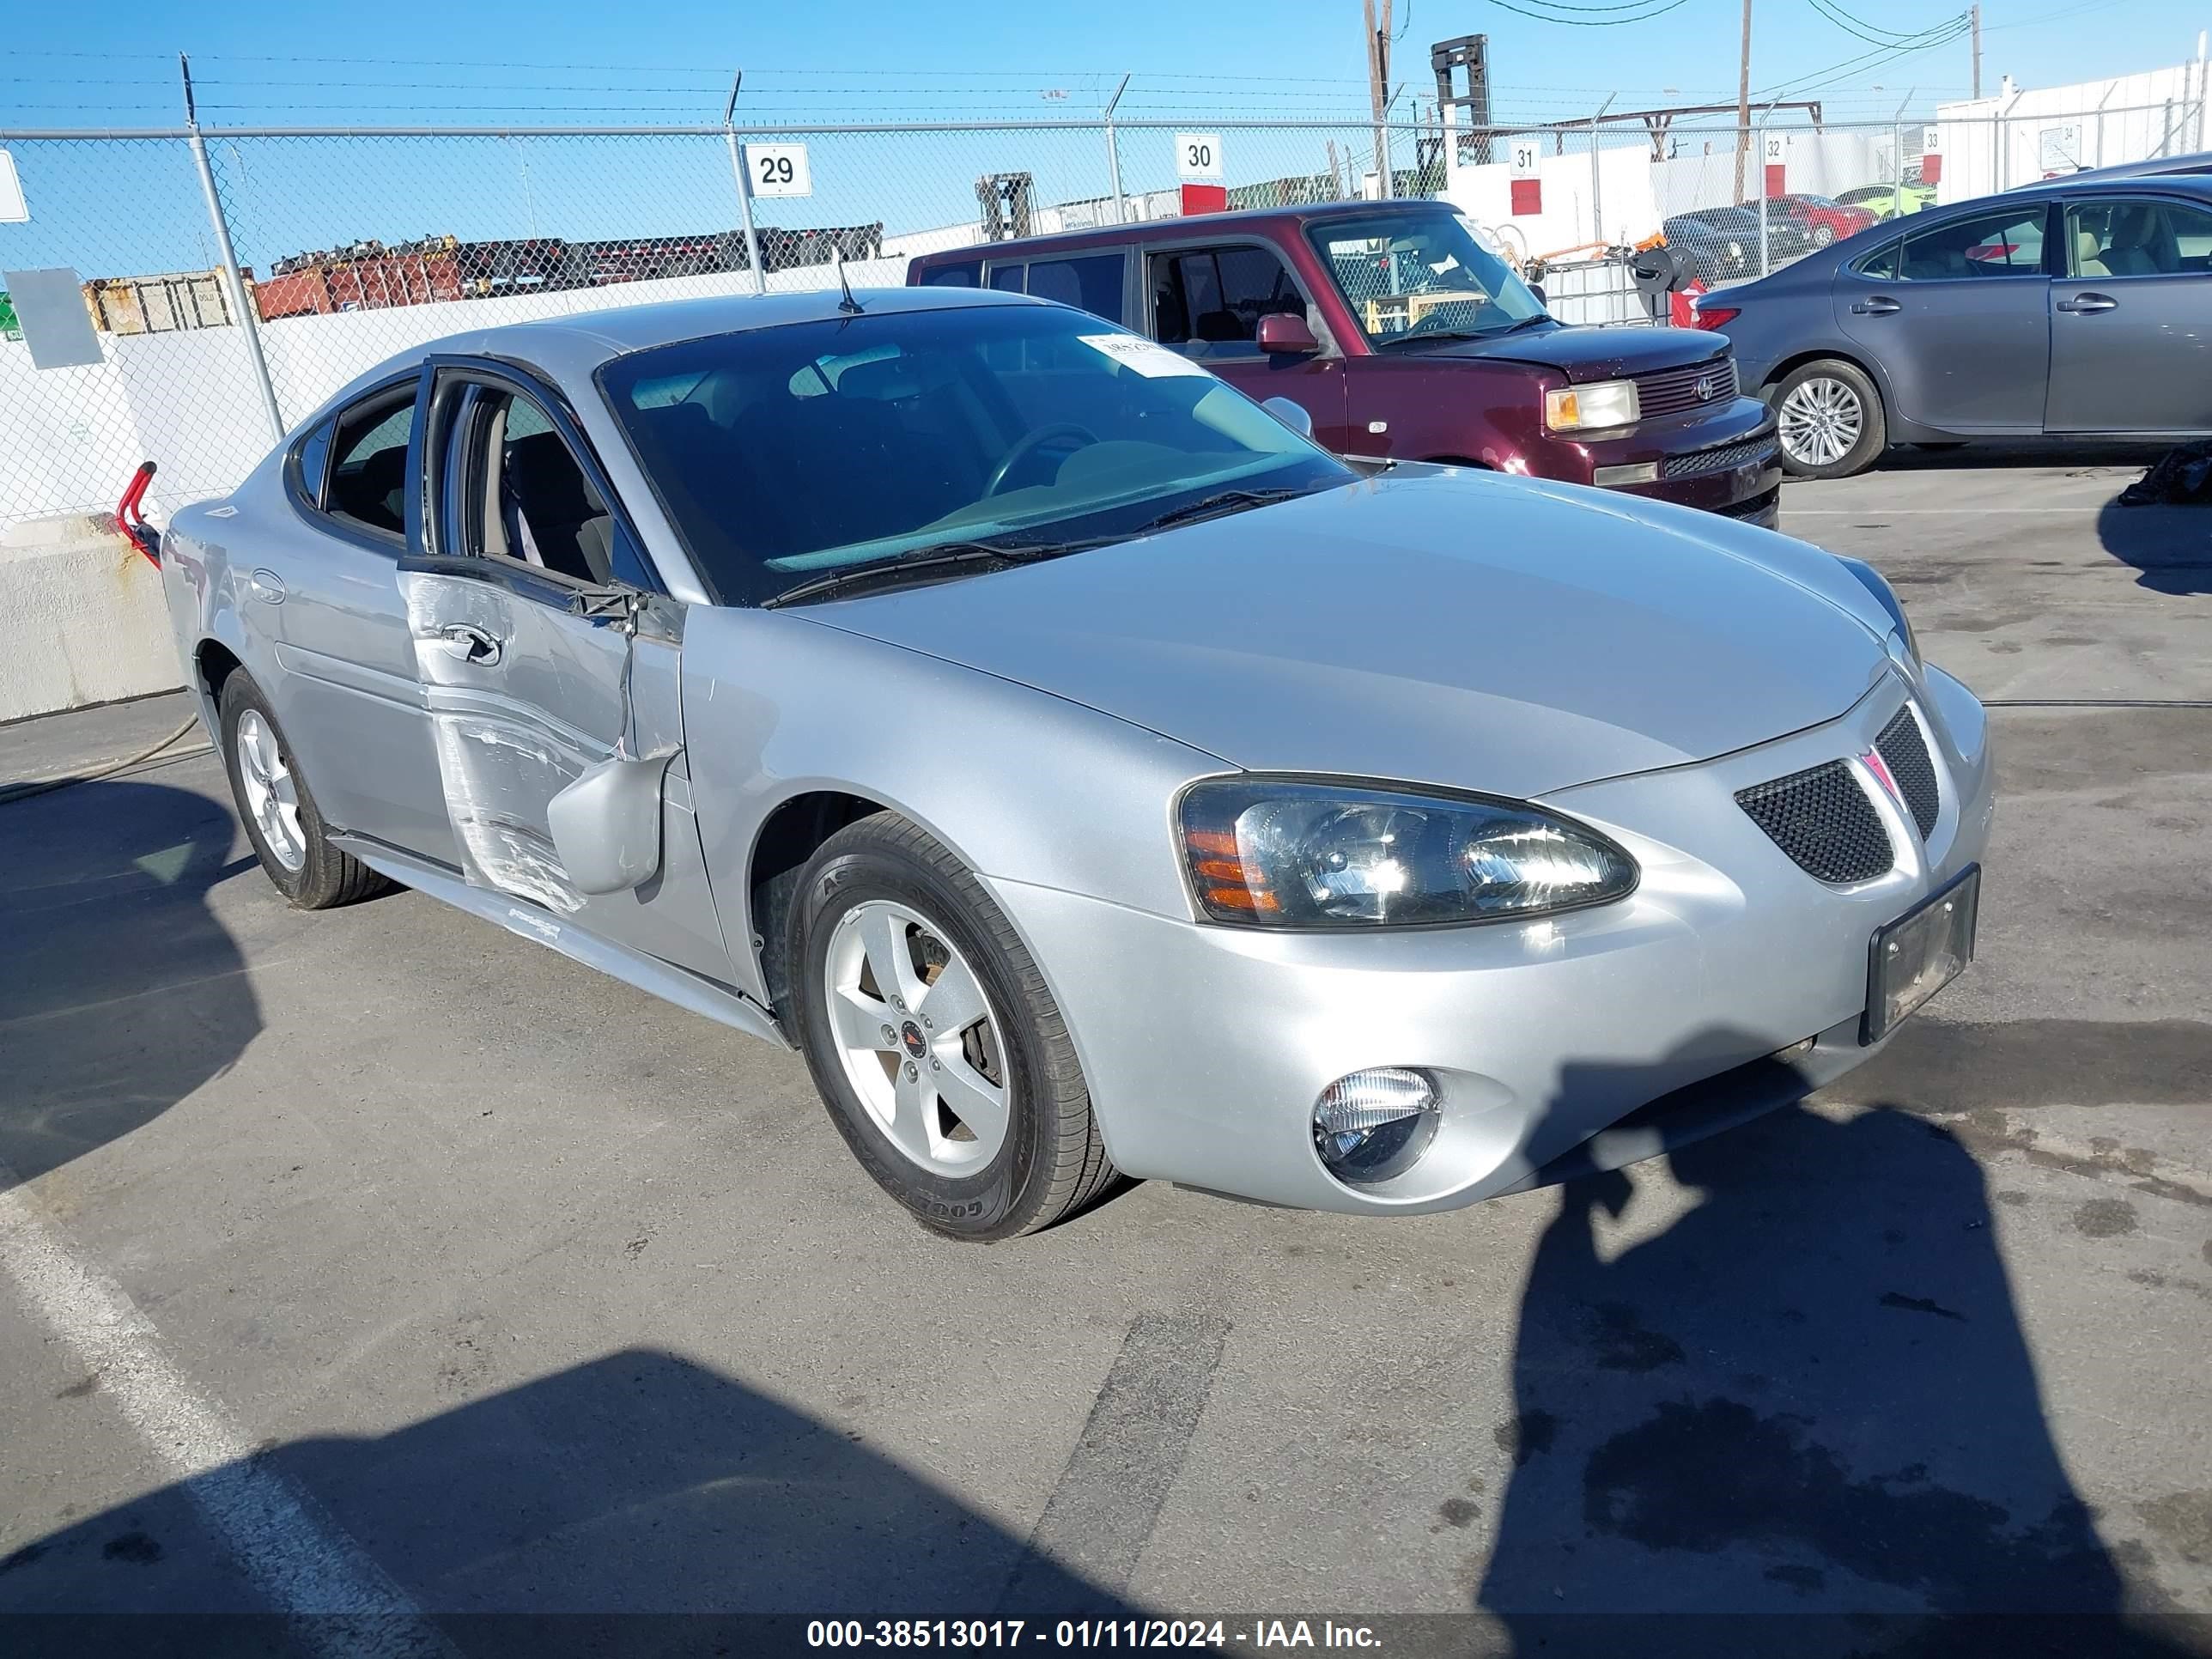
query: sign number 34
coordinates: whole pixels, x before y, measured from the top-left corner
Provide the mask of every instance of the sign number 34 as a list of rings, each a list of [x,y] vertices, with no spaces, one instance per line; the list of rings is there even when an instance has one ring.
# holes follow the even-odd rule
[[[806,146],[799,143],[745,144],[744,163],[752,194],[762,198],[807,197],[812,193]]]

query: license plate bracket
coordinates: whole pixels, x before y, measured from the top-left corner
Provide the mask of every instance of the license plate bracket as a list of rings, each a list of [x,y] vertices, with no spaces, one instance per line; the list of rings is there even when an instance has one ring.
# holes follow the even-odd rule
[[[1861,1030],[1861,1044],[1876,1042],[1957,977],[1974,957],[1981,871],[1977,866],[1969,867],[1912,910],[1875,932],[1869,942],[1867,1003]]]

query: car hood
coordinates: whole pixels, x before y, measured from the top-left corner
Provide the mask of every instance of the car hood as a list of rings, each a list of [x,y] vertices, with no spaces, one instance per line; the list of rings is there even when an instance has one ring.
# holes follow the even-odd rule
[[[1506,335],[1493,340],[1451,340],[1427,349],[1395,349],[1392,356],[1427,362],[1469,358],[1512,362],[1559,370],[1572,383],[1584,383],[1706,362],[1722,354],[1726,345],[1707,332],[1673,328],[1603,329],[1565,326]]]
[[[1033,566],[808,607],[792,614],[977,669],[1094,708],[1249,769],[1351,774],[1530,798],[1582,782],[1699,761],[1814,725],[1844,713],[1885,669],[1878,610],[1838,560],[1800,544],[1682,508],[1623,501],[1601,491],[1410,465],[1371,480]]]

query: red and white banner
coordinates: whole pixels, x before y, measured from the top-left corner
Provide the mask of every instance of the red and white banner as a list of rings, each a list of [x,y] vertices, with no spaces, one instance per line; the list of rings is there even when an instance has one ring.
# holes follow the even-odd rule
[[[1540,168],[1540,146],[1538,139],[1528,137],[1512,139],[1509,145],[1509,173],[1511,215],[1516,217],[1538,216],[1543,212]]]
[[[1923,185],[1932,186],[1941,183],[1942,158],[1940,148],[1940,129],[1934,125],[1923,126],[1920,174]]]
[[[1770,135],[1765,139],[1764,193],[1766,198],[1777,198],[1789,193],[1786,180],[1786,138],[1781,135]]]

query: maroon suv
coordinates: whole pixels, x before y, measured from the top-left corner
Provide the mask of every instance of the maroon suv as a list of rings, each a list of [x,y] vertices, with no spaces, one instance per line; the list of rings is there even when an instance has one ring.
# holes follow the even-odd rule
[[[1285,396],[1310,412],[1317,441],[1342,454],[1458,463],[1634,492],[1771,526],[1780,478],[1771,416],[1759,400],[1741,395],[1726,338],[1675,328],[1564,326],[1446,202],[1351,202],[1180,218],[973,246],[915,258],[910,284],[989,287],[1063,301],[1139,331],[1196,361],[1258,400]]]

